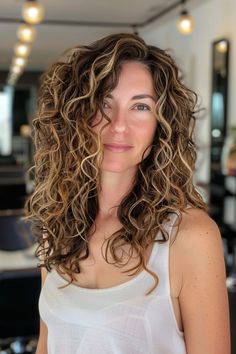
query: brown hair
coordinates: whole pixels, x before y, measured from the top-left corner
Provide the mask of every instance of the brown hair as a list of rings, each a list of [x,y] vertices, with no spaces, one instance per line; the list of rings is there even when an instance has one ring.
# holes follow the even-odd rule
[[[109,238],[106,250],[110,249],[116,265],[120,265],[123,261],[116,254],[117,248],[126,243],[130,244],[140,257],[136,267],[128,270],[136,274],[144,268],[155,278],[155,284],[149,293],[158,285],[158,276],[146,267],[145,250],[154,241],[156,233],[160,231],[163,239],[157,242],[166,242],[169,236],[162,225],[170,212],[184,211],[187,205],[205,210],[207,206],[193,184],[196,158],[196,147],[192,137],[196,119],[196,94],[185,86],[180,79],[179,71],[174,61],[166,51],[151,45],[147,45],[142,38],[133,34],[121,33],[107,36],[87,46],[78,46],[70,50],[43,75],[41,87],[39,93],[37,110],[33,125],[33,137],[36,150],[34,158],[35,190],[26,202],[26,218],[32,221],[34,233],[37,237],[39,243],[35,254],[43,259],[42,265],[50,271],[53,266],[67,273],[73,282],[73,273],[80,273],[80,260],[87,258],[89,254],[88,241],[92,234],[89,232],[93,226],[98,212],[99,172],[102,156],[100,140],[91,128],[95,114],[99,110],[104,113],[102,107],[103,98],[117,85],[121,64],[128,60],[137,61],[144,64],[151,72],[155,91],[158,98],[156,104],[156,113],[158,124],[150,154],[139,164],[135,182],[132,190],[122,201],[118,209],[118,218],[123,227]]]

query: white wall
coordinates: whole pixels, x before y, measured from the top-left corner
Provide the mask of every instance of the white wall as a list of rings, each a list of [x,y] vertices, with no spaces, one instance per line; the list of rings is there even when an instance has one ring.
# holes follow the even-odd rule
[[[212,46],[212,42],[223,37],[229,39],[230,43],[230,57],[229,68],[230,72],[229,81],[228,106],[228,126],[232,124],[236,124],[236,101],[235,97],[236,89],[236,10],[236,0],[208,0],[198,6],[192,7],[188,3],[188,8],[195,20],[195,30],[191,35],[185,36],[177,32],[176,25],[176,21],[179,13],[174,14],[167,22],[158,24],[158,21],[139,31],[141,36],[145,39],[147,43],[156,45],[164,49],[170,49],[170,52],[175,59],[185,77],[185,83],[200,95],[202,105],[206,110],[203,117],[198,122],[196,128],[196,141],[201,147],[198,157],[196,179],[207,183],[209,179],[209,171],[210,151],[209,147],[210,139],[210,104],[211,82],[211,63],[212,59],[211,54]]]

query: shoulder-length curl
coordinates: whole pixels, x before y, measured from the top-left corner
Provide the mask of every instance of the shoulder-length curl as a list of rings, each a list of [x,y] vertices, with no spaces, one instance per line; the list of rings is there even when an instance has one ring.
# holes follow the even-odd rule
[[[66,52],[61,60],[53,64],[43,76],[38,98],[36,115],[33,121],[33,137],[36,151],[34,156],[35,188],[25,205],[26,218],[32,221],[32,229],[38,240],[38,246],[35,254],[42,259],[42,265],[50,272],[53,266],[61,273],[69,275],[70,279],[68,285],[75,280],[74,274],[80,272],[80,261],[87,258],[89,254],[88,242],[95,231],[94,225],[98,210],[98,193],[100,189],[100,168],[102,157],[100,138],[92,129],[93,120],[99,109],[105,117],[102,107],[103,99],[116,87],[121,66],[124,61],[136,61],[144,64],[152,74],[154,89],[157,97],[156,112],[158,123],[150,154],[139,164],[133,189],[122,201],[118,208],[118,218],[122,225],[121,229],[110,236],[103,255],[107,262],[108,249],[111,252],[115,265],[122,267],[122,259],[117,254],[117,249],[125,244],[130,245],[132,250],[137,252],[139,261],[136,266],[126,271],[133,275],[145,269],[154,277],[155,285],[148,293],[155,289],[159,281],[158,276],[148,269],[144,254],[149,245],[154,242],[166,242],[169,237],[163,224],[168,218],[169,213],[177,213],[180,218],[187,205],[207,211],[207,206],[193,185],[193,177],[197,155],[193,135],[196,118],[197,95],[181,82],[179,72],[174,61],[167,52],[151,45],[147,45],[138,35],[121,33],[107,36],[88,46],[78,46]],[[163,240],[155,241],[155,235],[160,231]]]

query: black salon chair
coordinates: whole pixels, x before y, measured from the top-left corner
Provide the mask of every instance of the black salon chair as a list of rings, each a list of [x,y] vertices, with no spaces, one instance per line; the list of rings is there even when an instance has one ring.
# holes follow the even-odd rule
[[[17,353],[25,354],[34,353],[36,348],[39,329],[38,299],[40,293],[41,283],[40,270],[36,267],[37,261],[34,255],[34,251],[35,241],[31,233],[30,224],[26,223],[22,220],[23,210],[0,210],[0,353],[5,353],[12,354]]]
[[[23,208],[24,203],[26,199],[27,193],[26,188],[26,184],[25,171],[22,166],[7,165],[3,166],[0,165],[0,210],[13,209],[18,209]]]
[[[26,249],[30,247],[35,243],[35,239],[31,232],[30,224],[23,221],[22,219],[23,213],[23,209],[17,209],[15,210],[0,210],[0,250],[10,251],[14,251]]]
[[[0,272],[0,351],[7,348],[7,353],[24,353],[28,352],[24,348],[24,343],[33,338],[36,342],[39,332],[39,324],[38,301],[40,292],[41,284],[40,270],[36,268],[32,269],[24,269],[4,271]]]

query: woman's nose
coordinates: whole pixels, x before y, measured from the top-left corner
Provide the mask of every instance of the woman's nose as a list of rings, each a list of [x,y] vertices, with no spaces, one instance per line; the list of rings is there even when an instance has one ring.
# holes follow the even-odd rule
[[[111,127],[110,125],[111,131],[115,132],[120,133],[126,132],[128,130],[128,126],[125,112],[121,111],[114,111],[111,118]]]

